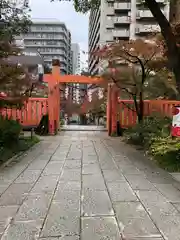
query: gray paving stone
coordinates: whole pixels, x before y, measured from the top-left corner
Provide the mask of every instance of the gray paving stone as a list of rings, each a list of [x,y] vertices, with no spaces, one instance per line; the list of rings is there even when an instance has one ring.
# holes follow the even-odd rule
[[[79,240],[79,236],[64,236],[62,237],[54,237],[50,238],[52,237],[48,238],[50,237],[46,238],[39,238],[39,240]]]
[[[132,165],[120,165],[119,168],[122,172],[124,174],[138,174],[138,175],[142,173],[136,168],[136,167],[131,164]]]
[[[82,159],[82,154],[78,154],[75,152],[71,154],[66,157],[66,160],[78,160]]]
[[[164,239],[173,240],[179,240],[180,232],[180,216],[173,216],[167,215],[169,216],[163,216],[163,219],[157,221],[155,220],[157,226],[161,231],[161,232],[163,235]]]
[[[140,200],[146,208],[146,209],[152,217],[154,219],[159,219],[161,220],[164,216],[169,215],[175,215],[179,214],[175,207],[170,203],[167,200],[162,194],[157,191],[137,191],[137,194]]]
[[[25,168],[21,169],[18,169],[18,171],[13,168],[12,167],[13,171],[8,168],[8,170],[3,171],[5,172],[0,173],[0,179],[1,185],[7,185],[12,183],[19,175],[24,169]]]
[[[39,177],[41,173],[41,170],[25,170],[15,181],[15,183],[35,183]]]
[[[180,206],[178,185],[167,173],[145,159],[141,159],[136,150],[130,151],[131,147],[127,146],[119,139],[108,138],[101,133],[97,132],[66,132],[61,135],[53,137],[43,137],[42,147],[34,150],[23,158],[0,171],[0,195],[3,193],[0,199],[0,238],[6,228],[6,235],[3,236],[3,240],[36,240],[79,240],[80,230],[80,217],[82,218],[82,229],[81,240],[121,240],[118,228],[121,228],[127,240],[179,240],[180,232]],[[34,175],[45,168],[45,170],[43,174],[30,192],[32,185],[30,183],[30,188],[24,189],[24,184],[14,184],[13,181],[22,181],[34,183]],[[110,216],[112,208],[108,194],[110,193],[113,205],[116,211],[117,223],[114,215]],[[40,235],[40,227],[46,215],[47,217],[42,233]],[[65,164],[61,175],[57,166],[63,166],[64,162]],[[83,174],[81,180],[81,160],[83,163]],[[53,196],[52,206],[49,206],[49,200]],[[155,227],[150,219],[153,220],[160,232]],[[17,207],[21,207],[18,212],[14,212]],[[18,175],[25,170],[26,174]],[[106,193],[106,183],[108,187],[108,193]],[[83,214],[88,216],[80,216],[81,210]],[[35,223],[39,218],[41,223]],[[82,184],[82,196],[80,196],[81,188]],[[152,186],[155,184],[158,190]],[[160,231],[164,236],[162,239]],[[80,201],[82,205],[80,209]],[[48,213],[48,205],[50,208]]]
[[[137,201],[137,198],[135,194],[129,185],[125,182],[121,182],[123,181],[119,182],[111,182],[107,183],[107,185],[110,195],[111,199],[113,202],[118,201]]]
[[[125,181],[125,179],[123,175],[119,172],[117,171],[119,170],[103,170],[103,174],[106,182],[122,181]]]
[[[146,174],[147,179],[154,184],[168,184],[172,182],[172,178],[169,177],[171,176],[165,175],[163,176],[162,174],[158,173],[153,173],[155,172],[151,173],[153,172],[148,170],[150,169],[147,169]]]
[[[43,170],[48,162],[46,159],[46,161],[38,160],[39,159],[35,160],[28,166],[27,170]]]
[[[127,175],[129,174],[125,175],[125,176],[127,179],[132,188],[132,189],[137,190],[155,190],[155,189],[154,185],[147,180],[143,175]]]
[[[8,221],[8,219],[14,217],[19,207],[20,206],[0,206],[0,222]]]
[[[51,158],[52,154],[51,153],[47,153],[47,151],[46,149],[46,153],[42,154],[39,156],[38,155],[38,160],[47,161],[49,161]]]
[[[98,163],[93,163],[89,164],[83,164],[82,173],[83,174],[100,174],[101,172],[100,168]]]
[[[180,191],[177,189],[171,184],[155,184],[156,188],[169,200],[167,201],[174,202],[180,202]]]
[[[24,201],[17,214],[15,218],[15,221],[24,221],[35,220],[39,220],[44,219],[47,213],[49,205],[50,205],[50,201],[52,197],[51,195],[46,194],[42,194],[40,195],[31,195]]]
[[[58,180],[58,176],[56,175],[51,175],[47,176],[43,176],[39,178],[39,179],[33,188],[31,192],[32,193],[51,193],[55,190]]]
[[[46,166],[42,174],[43,175],[60,175],[62,171],[63,163],[56,161],[52,161],[52,162],[50,161]]]
[[[107,157],[106,159],[103,160],[105,161],[99,161],[100,166],[102,170],[116,170],[117,168],[111,158],[108,159]]]
[[[137,202],[121,202],[114,204],[114,206],[116,214],[120,228],[120,230],[127,239],[131,239],[131,237],[153,237],[151,236],[158,237],[162,237],[159,231],[155,226],[145,210],[141,203]]]
[[[27,193],[29,192],[32,186],[31,184],[13,184],[4,192],[5,193],[1,195],[0,200],[0,204],[1,206],[16,205],[20,205],[25,198]]]
[[[68,153],[60,153],[62,154],[54,155],[51,157],[51,161],[58,161],[63,163],[65,161],[67,154]]]
[[[2,239],[0,240],[32,240],[36,239],[36,236],[38,236],[42,224],[36,221],[32,221],[34,222],[16,222],[10,225],[9,227],[2,237]]]
[[[128,240],[164,240],[164,238],[159,238],[158,236],[158,238],[151,236],[153,237],[144,237],[138,238],[140,237],[135,238],[137,237],[128,238]]]
[[[83,191],[82,200],[82,216],[93,216],[110,215],[114,215],[114,213],[111,202],[108,195],[107,191],[91,190],[87,190],[87,189]]]
[[[0,222],[0,240],[8,224],[7,222]]]
[[[84,217],[83,219],[82,217],[82,227],[81,240],[100,240],[104,239],[115,240],[120,240],[120,234],[119,232],[117,223],[114,217],[87,217],[89,218]]]
[[[80,191],[81,189],[81,182],[79,181],[60,181],[58,184],[56,193],[63,194],[63,192],[67,190],[76,191]]]
[[[64,166],[64,168],[71,169],[81,168],[81,160],[66,160]]]
[[[85,175],[82,175],[82,185],[83,189],[101,190],[105,190],[106,188],[102,174],[89,174]]]
[[[87,155],[84,155],[83,153],[83,158],[82,159],[83,163],[90,163],[88,164],[93,163],[97,163],[98,161],[98,156],[96,155],[91,156]]]
[[[176,179],[179,183],[180,179],[180,173],[171,173],[171,174],[175,180]]]
[[[61,181],[80,181],[81,179],[81,169],[64,169],[62,174],[60,178]]]
[[[61,235],[65,236],[70,235],[68,236],[79,235],[80,233],[80,211],[77,211],[77,209],[70,208],[70,205],[66,204],[66,205],[61,204],[58,202],[53,202],[49,211],[49,213],[46,221],[41,234],[41,237],[54,237],[61,236]]]
[[[54,196],[53,202],[58,202],[59,204],[64,206],[65,207],[69,208],[69,210],[80,211],[80,193],[79,191],[65,190],[67,191],[59,192],[57,191]]]
[[[1,195],[5,190],[6,192],[6,190],[9,186],[9,184],[5,184],[7,185],[0,185],[0,197]]]
[[[174,203],[173,206],[175,206],[175,207],[180,213],[180,203]]]

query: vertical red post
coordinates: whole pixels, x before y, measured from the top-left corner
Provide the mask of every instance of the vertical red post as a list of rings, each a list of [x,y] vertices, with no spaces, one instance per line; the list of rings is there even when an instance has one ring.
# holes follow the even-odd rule
[[[53,135],[58,131],[59,127],[59,123],[60,113],[59,115],[60,107],[60,99],[59,82],[60,68],[60,64],[59,60],[54,60],[52,64],[52,77],[51,81],[48,82],[49,93],[48,96],[48,106],[49,124],[49,134]]]
[[[111,114],[111,86],[112,85],[108,84],[107,100],[106,117],[107,125],[108,135],[112,134],[110,133],[111,131],[111,120],[110,122]]]
[[[117,122],[118,106],[118,90],[116,86],[114,84],[112,88],[111,103],[111,109],[112,107],[111,116],[112,114],[111,120],[112,118],[111,127],[111,134],[115,134],[116,136],[117,132]]]

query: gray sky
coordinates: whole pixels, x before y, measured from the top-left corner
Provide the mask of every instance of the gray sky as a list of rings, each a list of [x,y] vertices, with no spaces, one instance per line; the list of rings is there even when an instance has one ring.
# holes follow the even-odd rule
[[[32,18],[54,18],[64,22],[69,30],[71,31],[72,37],[72,42],[74,42],[79,43],[81,50],[86,51],[87,51],[88,47],[88,16],[83,14],[76,13],[73,7],[72,3],[63,1],[61,2],[50,2],[50,0],[29,0],[30,3],[31,13]],[[84,62],[86,58],[88,57],[81,53],[81,60]]]

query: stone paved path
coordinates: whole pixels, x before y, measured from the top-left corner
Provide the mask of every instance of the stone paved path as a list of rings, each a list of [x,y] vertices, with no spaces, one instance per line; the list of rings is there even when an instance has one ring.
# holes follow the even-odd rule
[[[117,138],[108,138],[104,132],[62,132],[60,136],[46,138],[25,156],[18,161],[12,163],[7,167],[0,170],[0,239],[7,240],[120,240],[122,234],[126,240],[176,240],[180,239],[180,191],[178,190],[180,183],[176,182],[172,177],[148,161],[138,152],[123,143]]]

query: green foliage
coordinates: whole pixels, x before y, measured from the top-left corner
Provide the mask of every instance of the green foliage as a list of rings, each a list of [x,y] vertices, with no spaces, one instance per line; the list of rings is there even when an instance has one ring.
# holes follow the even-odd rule
[[[65,120],[64,119],[60,119],[60,126],[63,126],[65,124]]]
[[[94,10],[98,9],[98,8],[100,4],[100,0],[72,0],[74,7],[77,12],[86,13],[90,10]],[[49,0],[52,2],[57,1],[61,2],[66,1],[72,1],[70,0]]]
[[[171,119],[166,117],[164,118],[155,116],[157,117],[147,117],[142,124],[138,124],[135,126],[125,131],[125,140],[129,143],[137,145],[141,145],[147,152],[147,153],[151,155],[153,160],[161,167],[171,172],[176,171],[180,171],[180,141],[178,138],[173,140],[170,134]]]
[[[5,161],[12,157],[17,153],[25,151],[38,142],[39,142],[39,140],[36,136],[30,137],[21,137],[20,134],[22,129],[20,124],[16,121],[11,119],[3,118],[5,117],[0,116],[0,164]]]
[[[150,147],[149,152],[153,155],[155,160],[158,164],[160,166],[166,170],[170,171],[168,172],[180,171],[180,140],[178,139],[173,139],[170,137],[163,138],[161,137],[157,137],[153,142],[151,146]]]
[[[39,142],[39,139],[35,136],[31,137],[33,138],[29,137],[20,137],[17,142],[14,143],[10,149],[7,145],[6,147],[1,146],[0,149],[0,164],[6,161],[11,158],[15,155],[19,153],[23,152],[27,150],[35,144]]]
[[[0,40],[12,41],[13,40],[15,36],[19,36],[20,34],[25,33],[27,32],[31,23],[29,15],[29,7],[22,2],[24,1],[17,1],[1,0],[0,6],[1,10],[0,32]]]
[[[21,130],[21,125],[16,121],[11,119],[3,118],[1,115],[0,120],[0,145],[3,146],[9,146],[9,147],[15,143],[16,142],[18,142],[19,137]]]
[[[136,124],[134,127],[130,128],[125,132],[125,136],[126,140],[130,143],[144,146],[145,148],[149,148],[149,147],[151,143],[157,135],[158,136],[165,137],[169,136],[170,132],[170,127],[171,119],[166,117],[164,118],[163,118],[159,116],[153,117],[155,116],[150,116],[152,117],[145,117],[143,122],[141,123]]]

